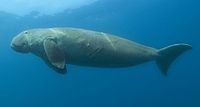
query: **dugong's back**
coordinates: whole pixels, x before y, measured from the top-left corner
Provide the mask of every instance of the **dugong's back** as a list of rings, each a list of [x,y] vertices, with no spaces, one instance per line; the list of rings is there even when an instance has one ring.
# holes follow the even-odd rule
[[[67,63],[73,64],[84,65],[92,66],[107,67],[117,67],[130,66],[141,63],[145,61],[153,59],[157,54],[155,49],[141,45],[131,41],[113,35],[100,32],[91,31],[87,30],[71,28],[53,28],[55,29],[50,29],[55,32],[58,37],[60,46],[65,52],[66,59]]]

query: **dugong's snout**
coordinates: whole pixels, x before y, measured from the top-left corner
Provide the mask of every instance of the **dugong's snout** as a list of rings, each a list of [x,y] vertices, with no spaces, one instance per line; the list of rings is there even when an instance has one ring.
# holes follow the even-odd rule
[[[19,36],[21,35],[14,37],[12,40],[10,45],[12,49],[18,52],[24,53],[28,53],[29,51],[29,49],[28,42],[24,36]]]

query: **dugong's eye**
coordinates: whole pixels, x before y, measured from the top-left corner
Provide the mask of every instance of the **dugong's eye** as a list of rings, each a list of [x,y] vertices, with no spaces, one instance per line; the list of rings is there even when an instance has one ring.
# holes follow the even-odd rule
[[[28,31],[24,31],[24,34],[28,34]]]

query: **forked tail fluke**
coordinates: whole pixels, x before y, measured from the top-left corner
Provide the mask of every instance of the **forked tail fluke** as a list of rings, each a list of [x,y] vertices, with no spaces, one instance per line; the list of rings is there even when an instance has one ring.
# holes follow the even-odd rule
[[[156,60],[156,62],[159,68],[164,75],[167,75],[167,70],[168,72],[169,67],[174,60],[180,55],[186,51],[192,48],[193,47],[187,44],[183,44],[183,43],[181,44],[177,44],[171,45],[167,47],[163,48],[159,50],[158,51],[159,56]]]

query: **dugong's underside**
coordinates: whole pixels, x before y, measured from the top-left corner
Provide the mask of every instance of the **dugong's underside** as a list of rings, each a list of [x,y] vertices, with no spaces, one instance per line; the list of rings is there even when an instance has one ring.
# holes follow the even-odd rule
[[[11,43],[11,47],[18,52],[25,53],[30,52],[40,57],[51,67],[55,70],[60,73],[66,73],[66,64],[71,64],[88,66],[103,67],[125,67],[132,66],[143,63],[148,61],[155,60],[159,68],[163,74],[167,74],[167,71],[171,63],[175,60],[177,56],[189,49],[191,49],[191,45],[180,43],[182,44],[175,44],[158,50],[153,48],[142,45],[129,40],[118,37],[117,36],[105,33],[92,31],[88,30],[73,28],[47,28],[43,29],[33,29],[25,31],[21,33],[14,37]]]

